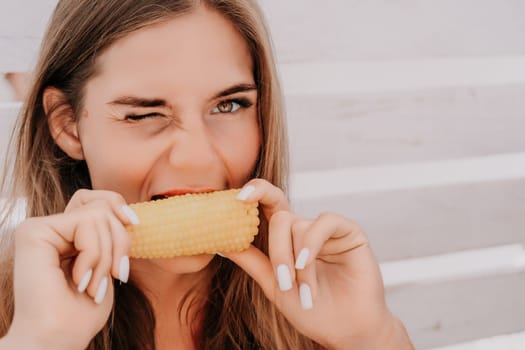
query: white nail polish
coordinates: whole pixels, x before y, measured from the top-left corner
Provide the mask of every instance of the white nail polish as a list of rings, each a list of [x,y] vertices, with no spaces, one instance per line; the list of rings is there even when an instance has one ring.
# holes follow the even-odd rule
[[[78,292],[83,293],[86,289],[89,283],[93,273],[92,269],[91,269],[87,271],[84,276],[79,283],[77,288]]]
[[[311,290],[308,284],[304,283],[301,283],[299,289],[300,299],[301,305],[304,310],[308,310],[313,308],[313,303],[312,299]]]
[[[104,277],[101,282],[96,293],[94,300],[96,304],[101,304],[104,299],[107,290],[108,284],[108,278],[106,277]]]
[[[299,270],[305,269],[306,263],[310,253],[308,248],[303,248],[300,252],[300,253],[296,261],[295,268]]]
[[[140,222],[139,218],[138,217],[132,209],[127,205],[123,205],[122,208],[122,212],[129,218],[130,222],[134,225],[138,225]]]
[[[245,186],[238,194],[236,198],[243,201],[248,199],[249,196],[255,191],[255,187],[251,185],[247,185],[249,186]]]
[[[123,282],[123,283],[127,283],[129,276],[130,268],[130,264],[129,257],[127,256],[122,256],[120,260],[119,271],[119,280]]]
[[[279,288],[282,291],[286,291],[291,289],[292,288],[292,284],[290,272],[287,265],[283,264],[281,264],[277,266],[277,276],[278,280]]]

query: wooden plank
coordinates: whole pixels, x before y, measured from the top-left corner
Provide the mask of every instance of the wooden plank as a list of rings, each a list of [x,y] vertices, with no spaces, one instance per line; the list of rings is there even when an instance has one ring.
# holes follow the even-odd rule
[[[17,201],[16,207],[14,211],[7,221],[7,226],[4,231],[0,231],[0,237],[3,232],[8,232],[13,229],[21,222],[25,219],[26,214],[25,209],[25,202],[22,198]],[[6,202],[5,198],[0,197],[0,220],[3,220],[6,216],[8,214],[5,206]]]
[[[421,89],[428,89],[458,87],[472,87],[489,86],[501,84],[521,84],[525,82],[525,55],[478,57],[463,57],[428,59],[416,59],[381,61],[312,62],[285,64],[280,65],[280,72],[282,76],[284,89],[288,95],[339,95],[405,91],[417,91]]]
[[[290,191],[293,198],[297,200],[308,200],[317,198],[399,190],[412,189],[484,182],[521,179],[525,179],[525,151],[524,153],[504,154],[483,157],[455,159],[450,160],[374,166],[353,167],[315,171],[305,171],[292,174]]]
[[[402,2],[332,0],[321,8],[315,0],[265,0],[260,2],[266,13],[273,36],[279,61],[284,63],[288,62],[405,59],[459,56],[484,56],[525,54],[525,44],[519,35],[525,31],[525,25],[521,15],[525,10],[523,3],[515,0],[443,0],[438,2],[409,0]],[[0,69],[21,70],[30,69],[43,32],[56,0],[25,0],[21,1],[5,1],[0,4],[0,52],[4,52],[0,59]],[[315,18],[314,25],[303,18]],[[443,18],[448,19],[443,26]]]
[[[411,285],[398,288],[387,289],[387,301],[391,309],[404,323],[417,349],[426,349],[509,333],[524,332],[525,326],[525,272],[520,273],[500,275],[455,281],[451,281],[428,285]]]
[[[525,31],[525,23],[522,15],[525,11],[525,4],[518,0],[457,0],[423,1],[411,0],[386,2],[379,0],[360,1],[356,0],[333,0],[326,2],[320,7],[317,0],[265,0],[259,2],[265,10],[281,62],[367,60],[399,59],[433,57],[468,56],[486,56],[525,53],[525,42],[520,38]]]
[[[15,117],[20,109],[20,103],[12,102],[0,102],[0,177],[3,176],[8,146],[14,126],[15,122]]]
[[[0,52],[5,53],[0,56],[0,72],[16,72],[23,71],[21,72],[32,70],[36,62],[36,58],[40,42],[40,38],[19,38],[13,39],[0,37]]]
[[[49,18],[57,0],[21,0],[19,1],[2,1],[0,4],[0,51],[2,54],[0,57],[0,72],[19,71],[26,71],[31,70],[36,61],[36,57],[40,42]]]
[[[5,102],[10,102],[15,100],[15,94],[13,89],[11,85],[5,77],[4,73],[0,73],[0,116],[3,112],[1,110],[6,108],[5,104],[7,103]]]
[[[299,96],[287,95],[287,103],[293,171],[314,170],[366,165],[375,165],[469,157],[511,152],[525,151],[525,141],[521,131],[525,129],[523,114],[525,110],[525,84],[511,85],[497,85],[491,86],[480,86],[432,89],[400,92],[378,92],[366,94],[303,95]]]
[[[292,195],[297,199],[321,196],[337,196],[359,192],[381,191],[459,183],[467,183],[475,181],[480,181],[512,179],[525,177],[525,154],[518,153],[516,154],[505,154],[481,158],[472,158],[434,162],[420,162],[416,164],[389,165],[380,167],[352,167],[323,171],[313,171],[307,172],[294,169],[296,174],[292,183],[297,190],[292,187]],[[16,114],[21,103],[5,102],[0,104],[0,129],[4,133],[0,139],[0,148],[2,156],[4,154]],[[334,158],[324,157],[315,157],[320,155],[308,152],[310,162],[318,167],[328,167],[330,162]],[[320,139],[333,140],[328,133],[323,134],[320,128],[317,142]],[[336,144],[331,144],[331,150],[339,149]],[[335,122],[329,125],[337,130]],[[517,132],[522,140],[521,132]],[[302,151],[297,154],[306,154]]]
[[[385,287],[392,288],[413,284],[430,284],[485,276],[525,272],[525,245],[515,244],[487,248],[461,251],[452,253],[386,262],[381,264],[381,270]]]
[[[2,1],[0,4],[0,32],[3,37],[12,37],[16,38],[33,37],[40,37],[58,0],[18,0],[16,1]]]
[[[477,249],[510,244],[525,244],[525,218],[521,209],[525,196],[525,180],[492,182],[388,192],[368,193],[360,193],[344,197],[317,198],[292,203],[296,212],[307,217],[316,217],[320,212],[329,211],[338,212],[355,221],[362,226],[379,261],[387,264],[392,261],[461,251],[467,249]],[[406,271],[401,273],[390,273],[387,280],[389,284],[398,284],[412,276]]]
[[[522,210],[525,199],[525,179],[518,180],[494,181],[392,191],[356,193],[346,195],[296,200],[292,203],[296,212],[307,217],[314,217],[323,211],[331,211],[340,213],[360,224],[368,235],[372,248],[380,261],[396,260],[507,244],[525,243],[525,217]],[[296,188],[295,193],[306,187]],[[351,179],[347,180],[348,185],[352,186]],[[310,187],[317,186],[313,182]]]
[[[521,132],[525,127],[523,112],[525,108],[525,84],[521,85],[443,89],[400,93],[377,93],[373,95],[315,96],[287,96],[287,105],[289,112],[289,130],[292,158],[292,168],[294,172],[371,165],[389,164],[470,157],[525,151],[525,140]],[[0,118],[14,118],[14,112],[2,112],[0,106]],[[0,129],[0,138],[4,137],[6,129]]]
[[[493,350],[497,349],[512,350],[523,350],[525,347],[525,332],[521,332],[519,333],[507,334],[493,337],[480,339],[475,341],[452,345],[450,346],[431,349],[433,350]]]
[[[15,123],[16,116],[20,109],[20,103],[12,102],[7,103],[3,102],[5,103],[0,103],[0,157],[5,155],[7,145],[14,127]]]

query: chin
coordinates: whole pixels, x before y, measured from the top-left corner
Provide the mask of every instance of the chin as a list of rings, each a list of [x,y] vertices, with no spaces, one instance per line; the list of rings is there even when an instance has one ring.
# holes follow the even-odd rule
[[[182,274],[195,273],[204,270],[209,264],[214,257],[214,255],[198,255],[194,256],[188,256],[178,257],[166,259],[150,259],[151,263],[157,265],[161,269],[166,272],[174,274]]]

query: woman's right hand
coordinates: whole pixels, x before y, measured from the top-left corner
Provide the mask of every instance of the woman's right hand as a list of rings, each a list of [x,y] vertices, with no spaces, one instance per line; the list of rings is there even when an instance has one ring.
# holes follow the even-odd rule
[[[11,342],[33,344],[37,348],[68,349],[85,349],[91,340],[107,321],[113,304],[113,285],[111,277],[126,283],[129,275],[129,260],[130,238],[123,225],[136,224],[138,220],[121,196],[115,192],[91,190],[80,190],[75,193],[62,214],[27,219],[15,231],[14,286],[15,308],[13,321],[6,337]]]

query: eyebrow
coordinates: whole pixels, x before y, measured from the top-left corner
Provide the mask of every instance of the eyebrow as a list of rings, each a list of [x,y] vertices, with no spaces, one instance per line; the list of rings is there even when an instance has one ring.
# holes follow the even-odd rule
[[[113,105],[121,105],[146,108],[151,107],[170,107],[166,100],[157,98],[150,99],[132,96],[123,96],[115,100],[108,103],[108,104]],[[231,95],[236,93],[257,90],[256,85],[252,84],[236,84],[218,93],[213,97],[214,99],[223,97]]]
[[[163,99],[150,99],[131,96],[125,96],[117,99],[108,103],[112,105],[124,105],[136,107],[164,107],[168,106],[167,102]]]
[[[256,90],[257,90],[257,86],[253,84],[238,84],[233,86],[232,86],[220,92],[214,96],[214,98],[218,98],[228,96],[236,93],[249,91]]]

